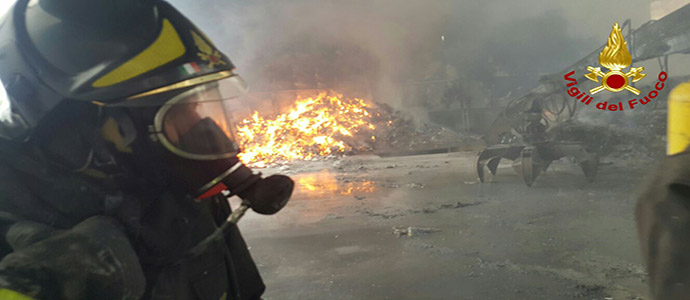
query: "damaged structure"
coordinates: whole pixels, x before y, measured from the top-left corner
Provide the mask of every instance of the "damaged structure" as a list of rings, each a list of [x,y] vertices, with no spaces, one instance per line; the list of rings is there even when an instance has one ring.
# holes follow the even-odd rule
[[[629,52],[626,67],[632,63],[654,59],[658,60],[661,71],[656,89],[661,91],[668,76],[668,55],[690,52],[690,5],[681,8],[657,21],[651,21],[632,31],[630,19],[623,24],[621,29],[615,25],[608,43],[560,72],[543,77],[538,85],[528,95],[512,100],[490,127],[484,138],[490,146],[479,153],[477,164],[477,174],[481,181],[485,180],[484,170],[486,166],[495,175],[501,158],[506,158],[514,161],[514,167],[527,186],[531,186],[539,174],[548,168],[551,162],[566,156],[572,157],[579,164],[588,180],[593,181],[598,165],[598,157],[594,149],[588,149],[580,143],[558,141],[553,133],[558,132],[561,124],[571,122],[579,110],[593,102],[590,95],[582,97],[584,93],[572,94],[567,90],[579,82],[587,79],[598,81],[597,76],[604,74],[590,66],[600,63],[610,69],[615,67],[604,63],[608,58],[604,56],[610,47],[617,46],[611,43],[617,40],[623,52]],[[628,85],[628,80],[624,79],[627,87],[638,95],[640,91]],[[631,110],[638,103],[636,99],[628,101]],[[644,97],[639,103],[648,104],[651,99]],[[602,89],[591,89],[589,93],[596,93]],[[628,30],[624,40],[621,31]],[[662,93],[653,91],[655,98]],[[622,112],[624,103],[618,102]],[[635,82],[641,79],[636,77],[630,83]],[[639,73],[640,68],[632,68]],[[601,84],[606,84],[604,77]],[[602,102],[605,110],[606,102]]]

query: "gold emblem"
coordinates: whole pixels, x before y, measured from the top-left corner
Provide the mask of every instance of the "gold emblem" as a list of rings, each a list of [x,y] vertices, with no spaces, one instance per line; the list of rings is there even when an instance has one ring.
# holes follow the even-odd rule
[[[599,82],[599,77],[602,77],[601,85],[590,90],[590,94],[595,94],[605,89],[612,92],[619,92],[623,90],[627,90],[637,95],[641,94],[639,90],[629,85],[632,82],[636,82],[644,78],[647,75],[643,73],[645,67],[631,67],[629,71],[625,73],[621,71],[631,65],[632,61],[631,55],[627,48],[627,44],[622,34],[618,23],[615,23],[607,42],[599,57],[599,64],[608,69],[607,73],[602,72],[600,67],[587,66],[587,70],[591,72],[585,75],[585,77],[595,82]]]
[[[195,43],[200,52],[196,54],[203,60],[208,62],[208,67],[212,68],[216,65],[224,65],[226,64],[221,58],[219,51],[215,49],[203,38],[198,34],[194,32],[191,32]]]

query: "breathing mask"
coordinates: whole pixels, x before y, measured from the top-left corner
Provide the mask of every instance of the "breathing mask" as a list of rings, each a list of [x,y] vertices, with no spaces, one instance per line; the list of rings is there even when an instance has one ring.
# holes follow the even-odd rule
[[[240,150],[233,138],[232,108],[228,101],[246,93],[246,85],[239,75],[232,74],[228,77],[220,80],[203,83],[189,88],[154,94],[107,106],[106,113],[111,109],[127,112],[127,116],[114,117],[118,126],[116,134],[108,133],[103,136],[115,145],[119,151],[129,152],[133,156],[140,156],[137,161],[143,161],[151,167],[165,173],[169,183],[198,199],[203,199],[226,190],[232,195],[237,195],[244,199],[259,213],[273,213],[271,206],[282,207],[291,195],[294,184],[288,176],[274,175],[263,179],[260,174],[256,174],[236,157]],[[126,129],[128,122],[133,129]],[[271,203],[263,206],[257,203]],[[129,137],[125,132],[131,132]]]

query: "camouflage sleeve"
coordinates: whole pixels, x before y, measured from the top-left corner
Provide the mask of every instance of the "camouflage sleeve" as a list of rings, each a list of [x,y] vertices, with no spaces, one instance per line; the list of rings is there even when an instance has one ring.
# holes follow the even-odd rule
[[[57,230],[43,224],[27,221],[18,221],[7,229],[6,240],[14,251],[0,261],[0,289],[6,288],[37,299],[75,299],[131,300],[140,299],[145,287],[145,280],[136,255],[117,221],[109,217],[97,216],[88,219],[68,230]]]
[[[646,263],[649,276],[650,292],[654,299],[661,300],[673,300],[686,299],[690,292],[690,179],[689,165],[690,158],[687,154],[678,156],[666,158],[647,188],[638,200],[636,211],[636,219],[643,257]]]

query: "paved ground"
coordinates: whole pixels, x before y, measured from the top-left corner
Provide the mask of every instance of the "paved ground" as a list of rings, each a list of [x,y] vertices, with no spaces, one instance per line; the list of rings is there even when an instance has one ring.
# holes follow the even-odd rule
[[[618,162],[602,166],[596,182],[588,184],[577,166],[565,160],[557,162],[528,189],[508,165],[501,167],[497,176],[488,183],[478,183],[474,171],[474,152],[391,158],[355,157],[332,161],[301,163],[280,171],[290,174],[298,184],[290,204],[277,215],[267,217],[250,214],[239,223],[268,286],[266,300],[297,299],[530,299],[646,299],[645,273],[641,263],[633,218],[634,194],[649,166]]]

